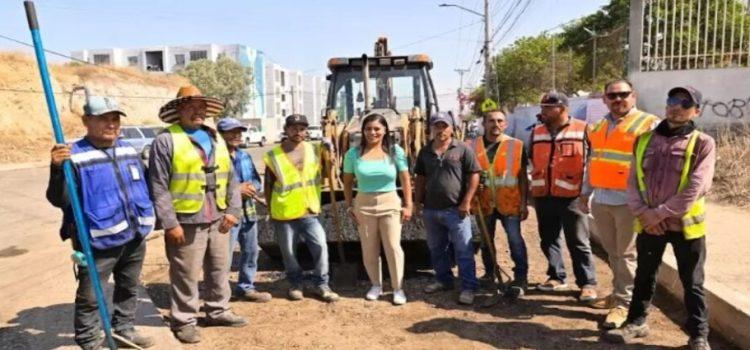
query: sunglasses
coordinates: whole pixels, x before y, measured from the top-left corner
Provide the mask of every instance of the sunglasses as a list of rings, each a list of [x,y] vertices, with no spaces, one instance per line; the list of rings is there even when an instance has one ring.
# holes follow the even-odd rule
[[[606,93],[606,95],[607,99],[611,100],[615,100],[619,97],[621,99],[625,99],[629,97],[631,95],[632,91],[624,91],[622,92],[616,92]]]
[[[681,99],[677,97],[669,97],[667,100],[667,105],[671,107],[671,106],[675,106],[679,105],[684,109],[688,109],[693,107],[697,105],[691,100],[689,99]]]

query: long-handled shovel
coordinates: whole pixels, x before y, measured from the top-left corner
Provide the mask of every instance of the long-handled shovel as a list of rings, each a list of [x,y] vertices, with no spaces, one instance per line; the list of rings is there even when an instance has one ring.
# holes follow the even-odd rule
[[[74,180],[74,175],[71,162],[67,159],[63,164],[67,191],[73,211],[78,239],[84,254],[88,272],[95,295],[102,325],[108,345],[110,349],[117,349],[117,345],[112,336],[109,313],[96,266],[92,253],[89,238],[89,230],[85,222],[76,184]],[[51,121],[56,144],[65,143],[63,134],[51,84],[44,51],[39,30],[39,26],[33,1],[26,0],[24,5],[36,55]]]

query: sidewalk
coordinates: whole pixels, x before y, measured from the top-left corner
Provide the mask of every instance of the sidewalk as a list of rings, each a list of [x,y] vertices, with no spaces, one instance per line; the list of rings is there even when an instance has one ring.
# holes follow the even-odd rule
[[[707,218],[708,222],[706,276],[705,286],[712,330],[721,333],[726,339],[742,348],[750,349],[750,276],[746,272],[750,262],[750,210],[731,207],[715,203],[708,203]],[[676,261],[672,248],[667,248],[658,277],[658,283],[678,300],[682,302],[683,290],[679,278]]]

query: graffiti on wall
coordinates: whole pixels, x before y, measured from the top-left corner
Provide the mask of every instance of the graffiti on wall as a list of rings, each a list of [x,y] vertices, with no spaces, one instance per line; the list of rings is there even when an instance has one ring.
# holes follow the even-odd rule
[[[723,101],[715,101],[707,99],[701,103],[701,116],[708,114],[718,116],[716,117],[731,119],[741,119],[750,114],[750,97],[745,98],[734,98]]]

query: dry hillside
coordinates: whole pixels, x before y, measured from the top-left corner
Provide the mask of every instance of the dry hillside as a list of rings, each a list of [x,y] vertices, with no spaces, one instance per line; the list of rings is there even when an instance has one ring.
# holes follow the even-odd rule
[[[49,68],[58,109],[67,139],[81,136],[83,129],[79,116],[83,99],[77,95],[71,100],[69,92],[76,85],[85,85],[95,94],[115,97],[129,116],[123,119],[123,124],[160,124],[157,114],[160,107],[175,95],[178,88],[188,82],[180,76],[148,74],[133,69],[107,69],[95,66],[51,64]],[[0,163],[39,161],[46,159],[46,155],[53,142],[49,115],[42,90],[38,69],[34,57],[20,53],[0,52],[0,139],[5,149],[0,154]]]

